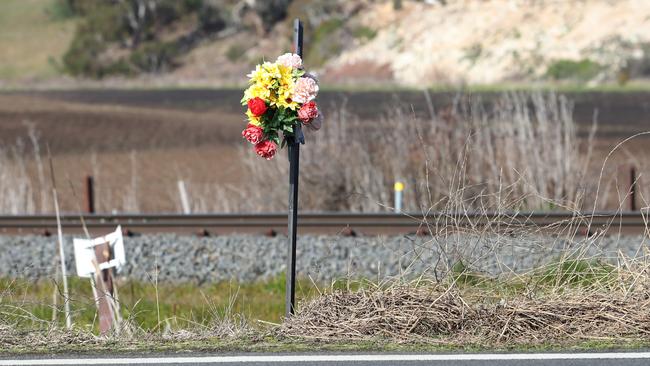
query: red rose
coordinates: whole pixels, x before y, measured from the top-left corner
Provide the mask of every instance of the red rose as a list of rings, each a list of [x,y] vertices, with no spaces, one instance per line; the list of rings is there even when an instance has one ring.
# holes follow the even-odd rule
[[[318,111],[316,103],[314,101],[310,101],[310,102],[303,104],[301,108],[298,111],[298,117],[302,122],[306,124],[308,123],[313,119],[317,117],[319,112]]]
[[[242,136],[248,141],[253,144],[256,144],[260,142],[263,138],[263,129],[258,126],[256,126],[252,124],[248,124],[246,130],[245,128],[242,132]]]
[[[248,102],[248,107],[254,116],[260,116],[264,114],[266,112],[267,108],[266,102],[262,99],[258,97],[257,97],[250,99]]]
[[[258,155],[268,160],[272,159],[274,156],[277,150],[277,146],[273,141],[267,140],[265,140],[260,142],[255,145],[255,150]]]

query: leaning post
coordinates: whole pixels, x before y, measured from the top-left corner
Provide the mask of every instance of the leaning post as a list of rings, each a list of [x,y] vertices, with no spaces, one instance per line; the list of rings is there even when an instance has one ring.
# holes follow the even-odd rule
[[[288,202],[289,206],[288,219],[288,239],[289,239],[286,276],[286,283],[285,316],[288,317],[293,315],[295,307],[295,287],[296,265],[296,246],[297,232],[298,210],[298,191],[300,143],[304,141],[302,135],[301,126],[299,122],[293,137],[288,138],[289,180],[289,198]],[[295,19],[294,24],[294,52],[302,58],[303,54],[303,27],[300,19]]]

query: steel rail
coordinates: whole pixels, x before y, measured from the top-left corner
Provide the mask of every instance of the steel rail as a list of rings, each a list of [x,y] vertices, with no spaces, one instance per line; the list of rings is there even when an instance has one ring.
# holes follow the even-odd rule
[[[408,214],[380,213],[361,214],[355,213],[303,213],[298,216],[299,234],[326,234],[365,235],[421,233],[433,233],[445,230],[489,226],[494,229],[512,232],[513,228],[525,228],[532,230],[558,231],[568,229],[586,233],[604,231],[608,233],[645,234],[647,217],[637,212],[597,212],[593,215],[558,212],[523,212],[487,213],[481,212],[455,213],[435,212],[425,216],[419,213]],[[117,214],[113,215],[99,214],[72,214],[68,213],[61,216],[62,226],[66,233],[83,233],[83,222],[92,234],[108,233],[118,225],[130,233],[146,233],[169,232],[182,234],[220,235],[237,233],[252,234],[286,234],[287,216],[283,213],[259,214]],[[46,235],[56,229],[56,217],[52,215],[0,215],[0,234],[17,235]]]

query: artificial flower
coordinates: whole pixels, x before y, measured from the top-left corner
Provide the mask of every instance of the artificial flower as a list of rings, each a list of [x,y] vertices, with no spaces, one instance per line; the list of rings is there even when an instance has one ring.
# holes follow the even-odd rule
[[[318,93],[319,89],[318,85],[314,79],[307,77],[300,77],[295,84],[293,92],[293,100],[299,103],[306,103],[314,99]]]
[[[301,108],[298,111],[298,119],[304,123],[306,124],[318,116],[318,111],[316,103],[314,101],[310,101],[310,102],[303,104]]]
[[[259,97],[254,97],[248,101],[248,107],[252,114],[257,117],[261,116],[266,112],[267,108],[266,102],[262,99]]]
[[[258,155],[268,160],[272,159],[276,153],[277,149],[277,145],[272,141],[268,140],[265,140],[260,142],[255,145],[255,150]]]
[[[252,124],[248,124],[247,128],[242,131],[242,135],[246,140],[255,145],[262,141],[263,137],[263,129],[258,126]]]

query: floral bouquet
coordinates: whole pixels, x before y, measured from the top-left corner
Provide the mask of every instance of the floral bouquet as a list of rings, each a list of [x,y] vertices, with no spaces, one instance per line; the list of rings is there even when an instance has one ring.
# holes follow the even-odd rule
[[[301,57],[295,54],[288,53],[279,57],[274,63],[268,62],[258,65],[248,76],[250,85],[245,91],[241,103],[249,107],[246,113],[248,124],[242,133],[243,137],[254,145],[255,150],[258,155],[269,160],[274,156],[279,145],[284,146],[289,138],[299,141],[303,139],[300,128],[301,124],[315,130],[319,129],[322,122],[322,117],[319,112],[315,100],[319,89],[317,79],[303,70]]]

